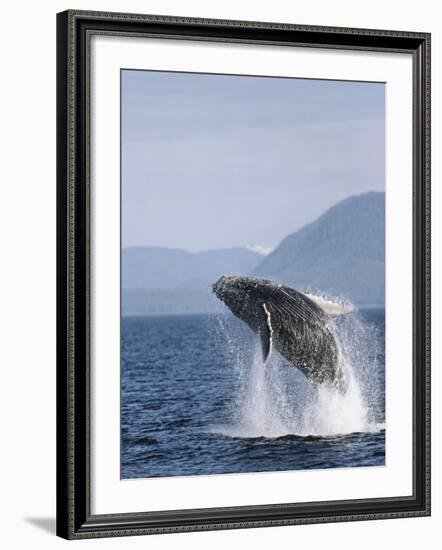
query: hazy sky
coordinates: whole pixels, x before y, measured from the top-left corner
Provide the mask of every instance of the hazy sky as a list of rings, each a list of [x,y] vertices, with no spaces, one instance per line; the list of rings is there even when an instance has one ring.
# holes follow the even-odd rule
[[[122,74],[122,208],[123,246],[150,245],[183,248],[192,251],[247,245],[276,246],[284,237],[317,217],[329,207],[347,196],[371,190],[384,190],[384,84],[278,78],[214,75],[124,70]]]

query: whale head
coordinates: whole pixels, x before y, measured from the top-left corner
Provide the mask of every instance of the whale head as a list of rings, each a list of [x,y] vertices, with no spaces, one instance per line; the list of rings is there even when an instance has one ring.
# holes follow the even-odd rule
[[[276,284],[270,281],[248,277],[233,275],[224,275],[213,284],[212,289],[217,298],[224,302],[234,315],[246,322],[253,327],[258,327],[262,321],[264,309],[263,305],[272,292],[273,288],[277,288]]]

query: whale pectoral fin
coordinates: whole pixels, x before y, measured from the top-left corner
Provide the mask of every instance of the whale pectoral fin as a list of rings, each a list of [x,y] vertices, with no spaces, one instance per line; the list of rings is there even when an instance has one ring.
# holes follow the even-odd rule
[[[261,328],[260,333],[261,344],[263,359],[263,361],[266,362],[271,352],[271,345],[270,332],[266,324]]]
[[[262,347],[263,361],[266,362],[270,355],[272,348],[272,334],[271,315],[265,303],[263,303],[263,308],[266,315],[265,323],[263,323],[260,329],[261,349]]]

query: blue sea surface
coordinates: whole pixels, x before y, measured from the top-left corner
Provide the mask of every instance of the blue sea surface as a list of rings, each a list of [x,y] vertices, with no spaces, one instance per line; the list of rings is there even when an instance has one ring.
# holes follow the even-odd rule
[[[348,316],[337,323],[352,382],[347,396],[342,396],[311,385],[298,370],[274,352],[266,364],[262,363],[256,336],[241,322],[230,315],[183,315],[122,318],[121,407],[121,479],[167,476],[179,476],[385,465],[384,309],[372,308]]]

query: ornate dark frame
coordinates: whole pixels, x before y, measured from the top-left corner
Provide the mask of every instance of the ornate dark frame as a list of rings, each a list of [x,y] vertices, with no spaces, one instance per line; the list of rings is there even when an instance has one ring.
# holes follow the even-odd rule
[[[70,10],[57,14],[57,365],[57,535],[69,539],[164,533],[199,530],[225,529],[422,516],[430,515],[430,35],[426,33],[323,27],[255,22],[214,20],[160,16],[94,12]],[[412,496],[340,501],[148,512],[92,515],[90,509],[89,431],[90,411],[90,358],[89,221],[91,216],[89,193],[89,45],[92,34],[163,37],[169,39],[241,42],[264,44],[410,53],[413,58],[413,328],[414,401],[413,406],[413,476],[414,490]]]

